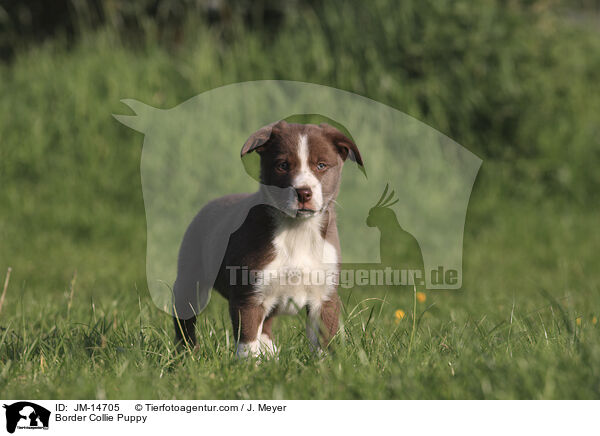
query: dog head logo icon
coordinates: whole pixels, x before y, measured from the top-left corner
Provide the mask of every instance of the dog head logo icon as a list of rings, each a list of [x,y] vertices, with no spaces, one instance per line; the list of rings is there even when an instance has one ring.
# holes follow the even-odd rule
[[[49,425],[50,411],[43,407],[31,402],[22,401],[8,405],[4,405],[6,417],[6,429],[10,434],[14,433],[17,428],[22,429],[47,429]]]

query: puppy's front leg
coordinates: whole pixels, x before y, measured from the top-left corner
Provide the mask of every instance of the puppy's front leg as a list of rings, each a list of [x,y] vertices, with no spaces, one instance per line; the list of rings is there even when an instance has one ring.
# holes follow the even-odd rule
[[[250,356],[257,357],[261,354],[260,337],[265,316],[265,310],[260,306],[230,302],[229,308],[232,321],[234,336],[237,342],[236,351],[236,356],[244,358]]]
[[[335,291],[327,300],[323,300],[319,308],[308,308],[307,331],[307,335],[312,347],[315,351],[328,347],[332,339],[338,331],[339,325],[339,315],[341,308],[341,302],[337,293]]]

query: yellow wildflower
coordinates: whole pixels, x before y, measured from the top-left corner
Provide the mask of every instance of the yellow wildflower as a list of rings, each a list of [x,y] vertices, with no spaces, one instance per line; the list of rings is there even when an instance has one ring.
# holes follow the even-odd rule
[[[417,301],[420,303],[424,303],[426,300],[426,296],[424,292],[417,292],[416,295]]]
[[[592,322],[594,325],[597,324],[597,318],[595,315],[592,319]]]
[[[395,311],[395,322],[398,323],[405,317],[405,312],[401,309],[399,309]]]
[[[581,316],[580,318],[579,316],[577,319],[576,317],[576,322],[577,326],[581,326],[582,320]]]

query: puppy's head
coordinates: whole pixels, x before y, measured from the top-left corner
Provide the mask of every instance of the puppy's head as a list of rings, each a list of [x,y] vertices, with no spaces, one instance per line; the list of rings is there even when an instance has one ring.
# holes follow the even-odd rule
[[[358,149],[354,142],[337,129],[326,124],[315,125],[311,124],[294,124],[281,121],[264,127],[249,137],[241,151],[242,157],[254,151],[260,155],[260,176],[261,188],[267,195],[274,206],[291,216],[301,218],[310,217],[323,212],[338,193],[342,167],[345,160],[349,158],[362,166],[363,162]]]

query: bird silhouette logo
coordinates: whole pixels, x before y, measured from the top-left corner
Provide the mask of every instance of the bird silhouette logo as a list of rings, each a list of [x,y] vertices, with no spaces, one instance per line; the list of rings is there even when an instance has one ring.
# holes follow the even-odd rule
[[[389,192],[389,184],[386,184],[384,191],[376,204],[369,211],[366,223],[368,227],[374,227],[378,229],[380,233],[380,258],[382,267],[390,267],[394,269],[409,271],[420,271],[422,278],[423,264],[423,258],[420,246],[416,238],[402,227],[395,212],[391,207],[399,202],[399,198],[395,198],[395,191]]]

